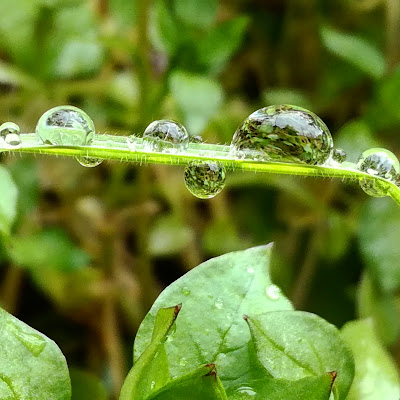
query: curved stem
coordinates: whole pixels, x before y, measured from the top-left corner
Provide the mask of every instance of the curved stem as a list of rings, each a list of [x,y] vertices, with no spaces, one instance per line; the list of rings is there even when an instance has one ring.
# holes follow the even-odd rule
[[[155,152],[145,148],[142,139],[137,137],[130,139],[124,136],[104,135],[96,135],[91,145],[85,146],[60,146],[39,144],[34,133],[21,134],[21,144],[17,146],[6,145],[0,146],[0,151],[43,154],[79,157],[89,157],[140,163],[180,165],[186,165],[191,161],[209,160],[221,162],[227,170],[238,170],[280,174],[335,178],[352,181],[362,179],[373,181],[378,181],[388,189],[388,194],[400,207],[400,188],[394,183],[382,178],[359,171],[353,163],[346,163],[334,165],[314,165],[265,161],[257,161],[246,159],[239,159],[230,153],[230,147],[226,145],[221,145],[202,143],[191,143],[186,150],[175,154],[164,152]]]

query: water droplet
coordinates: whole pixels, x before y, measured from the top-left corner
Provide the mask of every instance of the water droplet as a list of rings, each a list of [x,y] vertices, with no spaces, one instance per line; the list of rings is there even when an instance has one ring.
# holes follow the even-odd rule
[[[99,165],[103,162],[103,159],[96,158],[92,157],[86,157],[78,156],[80,157],[76,157],[76,159],[82,166],[87,167],[95,167]]]
[[[236,131],[233,137],[231,145],[231,151],[235,156],[260,160],[292,163],[297,162],[315,165],[323,164],[331,154],[333,146],[333,141],[329,130],[321,119],[313,113],[300,107],[288,105],[274,105],[257,110],[248,117]]]
[[[7,325],[8,328],[21,343],[36,357],[40,355],[44,349],[46,345],[45,339],[38,334],[29,333],[23,332],[22,328],[11,322],[8,322]]]
[[[184,287],[181,289],[181,293],[185,296],[189,296],[191,293],[190,289],[186,287]]]
[[[201,199],[207,199],[215,197],[219,193],[221,192],[225,185],[226,175],[225,167],[220,162],[204,161],[191,161],[186,167],[184,173],[184,181],[187,188],[193,195]]]
[[[179,362],[180,366],[186,366],[187,362],[187,359],[184,357],[182,357]]]
[[[222,299],[218,298],[215,301],[215,305],[218,309],[222,309],[224,304]]]
[[[144,147],[146,151],[152,151],[170,153],[175,153],[183,151],[188,148],[189,140],[189,136],[184,126],[174,121],[168,120],[157,120],[159,121],[154,121],[144,130],[143,139]]]
[[[189,138],[190,143],[201,143],[203,142],[203,138],[199,135],[195,135],[197,136],[190,136],[190,140]]]
[[[4,140],[7,145],[12,146],[17,146],[21,144],[20,133],[20,129],[18,125],[12,122],[5,122],[7,123],[3,123],[0,127],[0,135]]]
[[[339,163],[342,163],[346,160],[347,156],[344,150],[340,149],[334,149],[332,155],[333,160]]]
[[[274,284],[270,284],[272,285],[267,286],[266,291],[266,295],[272,300],[277,300],[279,299],[281,295],[281,291],[279,287]]]
[[[155,387],[155,383],[156,385],[155,381],[151,381],[150,389],[153,390]]]
[[[243,386],[239,388],[238,387],[237,392],[241,394],[245,394],[249,396],[255,396],[257,394],[252,387],[248,386]]]
[[[255,272],[253,268],[248,268],[247,271],[249,274],[253,274]]]
[[[371,175],[387,179],[388,180],[394,182],[398,179],[400,172],[400,165],[398,160],[394,154],[388,150],[380,148],[374,148],[363,152],[357,163],[357,168],[361,171],[365,172]],[[388,188],[384,182],[378,181],[375,182],[367,179],[360,179],[360,187],[369,195],[375,197],[382,197],[387,195]]]
[[[93,122],[85,112],[76,107],[70,106],[58,106],[44,113],[39,120],[36,129],[36,135],[38,139],[45,144],[61,146],[82,146],[89,145],[93,140],[95,129]]]

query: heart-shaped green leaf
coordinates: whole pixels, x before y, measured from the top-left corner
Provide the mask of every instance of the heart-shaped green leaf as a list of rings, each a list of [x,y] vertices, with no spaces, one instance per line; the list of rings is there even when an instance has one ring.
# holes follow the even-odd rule
[[[243,251],[230,253],[210,260],[200,265],[169,286],[159,297],[141,325],[135,341],[134,359],[138,360],[150,343],[156,315],[159,309],[181,303],[183,307],[176,322],[176,330],[168,339],[165,344],[169,370],[172,376],[177,377],[186,375],[188,371],[197,369],[199,365],[216,364],[219,376],[227,391],[253,378],[252,356],[249,349],[250,333],[241,316],[245,313],[254,314],[277,310],[289,310],[293,308],[290,303],[271,282],[268,271],[272,246],[260,246]]]

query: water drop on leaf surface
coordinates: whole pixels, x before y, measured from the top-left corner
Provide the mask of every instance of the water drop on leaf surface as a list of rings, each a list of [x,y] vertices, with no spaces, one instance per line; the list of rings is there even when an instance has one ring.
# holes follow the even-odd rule
[[[189,135],[184,126],[174,121],[168,120],[158,120],[153,122],[145,129],[143,136],[143,141],[145,150],[150,151],[170,153],[176,153],[187,149],[189,142]]]
[[[281,296],[281,291],[279,287],[273,284],[270,285],[266,287],[266,294],[269,299],[274,300],[278,300]]]
[[[39,120],[36,127],[36,135],[39,141],[46,144],[61,146],[82,146],[89,145],[93,139],[95,131],[94,123],[86,113],[78,108],[73,106],[58,106],[44,113]]]
[[[215,197],[219,193],[221,192],[225,185],[226,175],[225,167],[220,162],[204,161],[191,161],[186,167],[184,173],[184,181],[187,188],[194,196],[203,199],[207,199]]]
[[[7,327],[22,344],[36,357],[39,356],[46,346],[46,342],[40,335],[36,334],[27,333],[23,331],[20,327],[8,321]]]
[[[368,174],[386,179],[392,182],[396,182],[400,174],[400,165],[396,156],[388,150],[380,148],[373,148],[363,152],[357,163],[357,167],[360,171],[368,173]],[[388,188],[384,182],[378,181],[375,182],[367,179],[360,179],[360,187],[369,195],[375,197],[383,197],[387,195]]]
[[[257,110],[248,117],[236,131],[231,142],[231,151],[236,157],[288,163],[306,163],[312,165],[322,165],[331,154],[333,147],[333,141],[328,128],[318,116],[307,110],[299,107],[288,105],[274,105]]]

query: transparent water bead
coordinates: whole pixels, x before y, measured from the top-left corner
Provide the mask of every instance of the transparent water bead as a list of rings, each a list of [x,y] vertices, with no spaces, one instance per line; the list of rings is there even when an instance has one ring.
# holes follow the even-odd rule
[[[103,159],[96,158],[92,157],[85,157],[79,156],[75,158],[79,163],[80,164],[85,167],[95,167],[99,165],[103,162]]]
[[[143,143],[146,151],[152,151],[170,153],[175,153],[183,151],[187,149],[189,142],[189,135],[184,126],[172,120],[158,120],[151,123],[144,132],[143,137]]]
[[[203,199],[207,199],[215,197],[219,193],[221,192],[225,185],[226,175],[225,167],[220,162],[204,161],[191,161],[186,167],[184,173],[184,181],[187,188],[194,196]]]
[[[399,179],[400,171],[400,165],[396,156],[388,150],[381,148],[373,148],[363,152],[358,161],[357,167],[360,171],[365,172],[371,175],[383,178],[395,183]],[[368,180],[369,179],[360,179],[360,187],[369,195],[375,197],[383,197],[387,195],[388,187],[384,182]]]
[[[12,122],[6,122],[1,125],[0,126],[0,135],[8,146],[17,146],[21,144],[20,131],[20,129],[18,125]]]
[[[190,143],[202,143],[203,141],[203,140],[202,136],[198,135],[194,136],[190,136],[190,140],[189,138]]]
[[[90,117],[83,111],[76,107],[72,106],[58,106],[44,113],[39,120],[36,127],[36,135],[39,141],[46,144],[61,146],[82,146],[89,145],[92,141],[94,136],[95,130],[94,124]]]
[[[343,163],[346,160],[347,156],[345,151],[341,149],[334,149],[332,155],[333,160],[339,163]]]
[[[231,152],[237,157],[288,163],[306,163],[312,165],[322,165],[332,153],[333,141],[328,128],[318,116],[307,110],[299,107],[288,105],[274,105],[257,110],[248,117],[236,131],[231,142]]]

